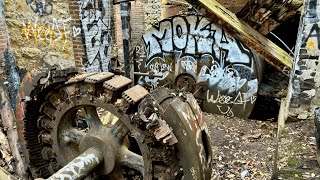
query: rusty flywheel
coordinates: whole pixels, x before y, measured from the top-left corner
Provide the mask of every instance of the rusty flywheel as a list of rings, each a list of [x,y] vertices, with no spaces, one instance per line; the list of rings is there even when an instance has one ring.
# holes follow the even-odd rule
[[[77,75],[71,78],[64,76],[65,80],[39,87],[36,97],[27,103],[25,125],[26,155],[33,178],[65,179],[92,177],[97,178],[116,179],[210,179],[211,171],[211,161],[212,155],[210,143],[210,137],[201,111],[196,101],[191,94],[182,94],[175,91],[159,87],[150,93],[139,85],[130,88],[131,80],[123,76],[117,76],[109,72]],[[67,164],[83,157],[82,155],[91,152],[95,160],[94,165],[87,174],[77,174],[71,171]],[[63,167],[70,170],[61,173],[55,173]],[[56,82],[51,80],[57,77],[50,77],[48,82]],[[90,164],[89,159],[82,162]],[[87,171],[89,171],[89,165],[87,165]]]

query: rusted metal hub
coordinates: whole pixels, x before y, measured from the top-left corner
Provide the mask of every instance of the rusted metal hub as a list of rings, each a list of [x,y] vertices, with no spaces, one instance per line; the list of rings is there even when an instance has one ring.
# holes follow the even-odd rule
[[[114,168],[117,154],[119,149],[120,149],[123,136],[118,136],[111,130],[115,129],[113,128],[102,127],[97,130],[99,131],[93,130],[89,130],[89,131],[83,138],[80,143],[79,148],[80,152],[83,152],[92,147],[96,147],[100,149],[103,155],[104,159],[102,166],[101,166],[97,172],[100,174],[105,175],[109,174]],[[122,135],[126,135],[126,132],[125,134]]]
[[[188,74],[183,74],[179,75],[176,79],[176,87],[181,90],[187,91],[188,92],[192,92],[194,88],[194,84],[196,84],[196,82],[195,78]]]
[[[98,116],[96,107],[86,104],[88,105],[83,105],[65,109],[60,121],[55,128],[56,134],[57,135],[53,141],[55,145],[54,148],[59,155],[61,164],[67,164],[63,161],[72,161],[78,158],[80,155],[93,147],[101,151],[103,158],[98,168],[95,168],[95,174],[100,175],[108,175],[113,172],[116,166],[126,166],[134,169],[143,174],[144,170],[144,164],[142,156],[136,154],[123,145],[124,139],[129,134],[129,129],[119,120],[115,122],[115,124],[110,127],[103,123],[103,120]],[[114,114],[104,109],[101,111],[106,111],[114,116]],[[83,98],[82,103],[86,101]],[[58,137],[60,133],[62,136]],[[70,166],[68,162],[68,166]]]
[[[128,150],[126,146],[122,145],[123,139],[129,131],[122,123],[117,123],[111,128],[103,126],[98,129],[92,130],[94,129],[89,130],[88,133],[82,136],[84,134],[78,134],[78,139],[81,139],[79,147],[81,154],[48,179],[58,179],[62,177],[72,177],[72,179],[84,179],[94,168],[96,174],[104,175],[108,175],[113,171],[115,167],[116,161],[122,165],[126,165],[141,172],[143,175],[144,171],[143,161],[142,157]],[[70,169],[74,169],[74,171],[70,173]],[[83,164],[84,166],[79,167],[79,164]]]

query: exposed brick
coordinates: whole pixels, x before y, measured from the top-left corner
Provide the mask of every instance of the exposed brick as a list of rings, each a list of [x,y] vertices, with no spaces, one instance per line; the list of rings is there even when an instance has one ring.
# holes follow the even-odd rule
[[[82,63],[78,63],[81,62],[82,62],[82,57],[84,53],[83,43],[81,35],[76,36],[78,37],[74,37],[72,38],[73,42],[73,46],[74,54],[75,64],[78,69],[80,69],[83,67]],[[72,18],[71,22],[71,26],[74,27],[81,27],[81,22],[79,18],[79,5],[77,1],[78,0],[69,0],[69,10],[71,18]]]

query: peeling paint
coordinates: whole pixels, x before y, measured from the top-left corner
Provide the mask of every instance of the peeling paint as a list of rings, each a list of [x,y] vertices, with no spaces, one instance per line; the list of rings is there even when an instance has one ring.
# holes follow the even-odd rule
[[[16,110],[16,98],[18,94],[20,82],[20,78],[17,70],[16,61],[12,53],[7,50],[4,54],[5,63],[7,68],[8,73],[7,80],[9,83],[8,85],[10,102],[12,107],[15,112]]]
[[[300,24],[296,46],[293,72],[290,81],[291,81],[290,88],[292,88],[292,94],[288,95],[291,100],[290,118],[296,118],[301,119],[305,118],[312,117],[314,106],[320,106],[319,102],[319,98],[315,95],[319,93],[320,87],[320,37],[319,20],[320,5],[317,0],[306,0],[305,3],[302,15],[301,19]],[[301,107],[300,111],[294,110]]]

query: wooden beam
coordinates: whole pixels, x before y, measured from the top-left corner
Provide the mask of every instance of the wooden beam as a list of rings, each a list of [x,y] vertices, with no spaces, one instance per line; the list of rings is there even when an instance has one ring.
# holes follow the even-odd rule
[[[221,25],[223,29],[225,29],[233,36],[259,55],[266,61],[285,74],[289,76],[292,65],[292,57],[286,52],[264,36],[250,26],[224,7],[215,0],[197,0],[199,1],[191,0],[187,0],[187,2],[194,6],[198,10],[213,21],[213,22]]]

